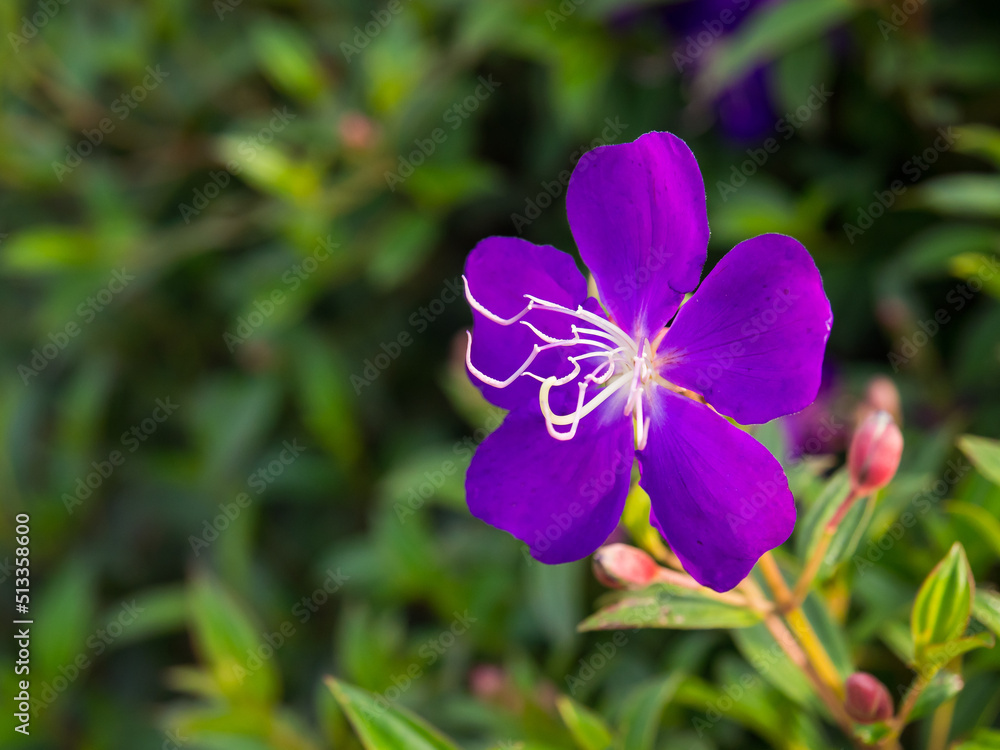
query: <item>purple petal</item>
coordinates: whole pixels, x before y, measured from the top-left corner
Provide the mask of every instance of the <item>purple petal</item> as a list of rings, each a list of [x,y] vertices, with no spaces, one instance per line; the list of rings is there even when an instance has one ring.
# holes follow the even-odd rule
[[[466,261],[465,274],[474,298],[487,309],[502,318],[511,318],[526,307],[528,301],[524,295],[528,294],[575,309],[587,299],[587,283],[571,256],[550,246],[536,246],[522,239],[502,237],[491,237],[481,241],[473,250]],[[505,380],[524,363],[540,340],[528,327],[519,322],[508,326],[501,326],[473,310],[474,324],[471,361],[477,370],[497,380]],[[537,403],[539,381],[523,375],[505,389],[498,389],[470,376],[491,403],[506,409],[513,409],[529,402]],[[571,316],[535,310],[523,318],[547,334],[563,338],[571,337]],[[565,350],[556,349],[541,353],[529,370],[543,376],[569,373]]]
[[[511,534],[529,545],[534,558],[551,565],[584,558],[602,544],[616,527],[629,489],[634,452],[630,420],[620,417],[604,424],[594,414],[583,420],[574,439],[561,442],[549,436],[541,414],[528,409],[520,409],[509,414],[502,425],[479,446],[466,476],[467,503],[474,516]]]
[[[642,486],[651,498],[653,519],[689,574],[701,583],[718,591],[727,591],[744,579],[762,554],[786,541],[795,523],[795,506],[782,467],[760,443],[707,407],[661,388],[656,391],[647,448],[639,453]]]
[[[824,351],[832,324],[832,315],[819,272],[807,250],[797,241],[784,235],[768,234],[745,241],[726,254],[679,312],[658,351],[668,362],[658,369],[663,378],[702,394],[713,407],[743,424],[761,423],[802,409],[815,399],[821,380]]]
[[[638,337],[653,336],[672,317],[684,294],[696,288],[706,256],[709,234],[704,183],[697,163],[686,143],[668,132],[651,132],[631,143],[601,147],[586,154],[575,168],[567,190],[568,220],[582,257],[596,279],[602,300],[620,326]]]

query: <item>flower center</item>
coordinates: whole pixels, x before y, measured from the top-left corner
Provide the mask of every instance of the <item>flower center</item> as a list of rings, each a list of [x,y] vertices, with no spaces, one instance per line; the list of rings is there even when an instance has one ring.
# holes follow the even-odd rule
[[[579,306],[573,309],[526,294],[527,304],[520,312],[509,318],[501,318],[486,308],[473,297],[467,280],[463,275],[466,297],[471,307],[496,324],[507,326],[519,323],[528,327],[539,339],[522,365],[505,380],[498,380],[479,371],[471,362],[472,335],[469,331],[466,361],[469,370],[478,380],[497,388],[506,388],[522,376],[528,376],[540,381],[539,401],[549,434],[555,439],[567,441],[573,438],[582,419],[618,393],[626,392],[623,415],[632,417],[637,450],[645,448],[648,438],[650,419],[644,416],[644,394],[658,380],[654,366],[656,347],[662,335],[652,345],[648,338],[639,343],[619,327],[602,317]],[[569,316],[578,321],[571,325],[571,338],[559,338],[548,335],[523,318],[533,310],[552,312]],[[561,348],[568,349],[567,360],[572,364],[572,371],[564,376],[541,376],[527,370],[542,351]],[[550,403],[552,389],[576,381],[578,388],[576,408],[568,414],[556,414]],[[596,368],[581,377],[583,360],[604,359]],[[562,431],[556,427],[569,427]]]

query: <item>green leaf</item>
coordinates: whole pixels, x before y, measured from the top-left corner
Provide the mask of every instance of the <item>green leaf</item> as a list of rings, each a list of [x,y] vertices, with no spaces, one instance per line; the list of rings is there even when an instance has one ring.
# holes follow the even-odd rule
[[[947,511],[952,514],[967,519],[971,525],[990,546],[996,554],[1000,557],[1000,521],[985,508],[968,502],[954,500],[947,505]]]
[[[1000,636],[1000,594],[994,591],[976,590],[973,602],[973,616],[996,635]]]
[[[196,648],[209,667],[219,690],[224,694],[233,698],[266,703],[272,702],[278,694],[278,676],[273,663],[263,648],[259,635],[261,630],[255,626],[250,616],[223,586],[206,572],[195,575],[190,588],[188,604]]]
[[[41,682],[50,680],[59,675],[59,668],[74,667],[85,669],[93,664],[97,651],[91,644],[99,639],[88,637],[94,634],[95,590],[93,566],[87,561],[69,557],[60,568],[39,589],[38,599],[32,605],[31,618],[35,621],[33,626],[31,674]],[[87,662],[80,662],[81,655]]]
[[[977,155],[993,163],[996,168],[1000,170],[1000,129],[984,124],[972,124],[956,128],[960,136],[956,144],[956,150],[965,153]]]
[[[1000,441],[967,434],[958,438],[957,445],[973,464],[981,474],[994,483],[1000,486]]]
[[[938,673],[920,694],[909,717],[911,721],[930,714],[939,706],[957,695],[963,688],[965,684],[964,680],[960,674],[944,670]]]
[[[971,739],[953,747],[952,750],[1000,750],[1000,731],[992,729],[978,729]]]
[[[665,679],[657,678],[639,686],[632,691],[627,699],[620,726],[623,743],[623,747],[629,750],[653,750],[654,744],[664,708],[673,698],[686,675],[684,671],[674,671]]]
[[[849,474],[845,466],[833,474],[815,502],[810,507],[798,530],[796,537],[796,553],[800,560],[808,560],[817,548],[831,519],[848,496],[850,489]],[[875,499],[874,495],[865,500],[856,501],[837,528],[824,557],[820,573],[821,578],[828,577],[838,565],[853,554],[864,535],[874,511]]]
[[[886,722],[875,722],[875,723],[864,725],[856,725],[855,730],[856,736],[867,746],[877,746],[879,742],[890,736],[894,730]]]
[[[765,625],[761,623],[753,627],[733,631],[732,636],[735,643],[742,656],[756,669],[764,680],[793,701],[802,706],[811,707],[819,705],[813,690],[805,675],[789,660],[782,647]]]
[[[732,37],[731,41],[717,43],[718,48],[696,82],[696,87],[705,98],[711,98],[745,75],[747,71],[778,58],[789,51],[815,39],[845,21],[861,9],[861,5],[851,0],[789,0],[756,11]]]
[[[590,616],[577,627],[581,631],[647,628],[684,629],[740,628],[749,627],[761,621],[760,614],[750,609],[715,600],[696,592],[662,584],[656,584],[644,589],[627,593],[621,599]]]
[[[943,645],[960,638],[965,631],[972,611],[974,581],[964,549],[959,542],[955,542],[947,555],[930,573],[918,591],[911,615],[911,630],[918,664],[924,663],[927,649],[932,646]]]
[[[1000,216],[1000,176],[973,174],[952,174],[927,181],[913,191],[916,204],[943,214],[973,217],[995,218]]]
[[[848,470],[844,467],[834,473],[827,482],[819,496],[809,508],[803,519],[797,524],[795,544],[796,557],[807,561],[818,544],[827,524],[850,492],[850,482]]]
[[[971,254],[979,255],[994,251],[1000,244],[1000,232],[991,227],[973,223],[948,223],[930,227],[905,244],[896,258],[887,265],[884,275],[907,281],[930,276],[938,276],[949,268],[949,262],[958,255]]]
[[[117,647],[170,632],[182,630],[186,621],[186,609],[187,595],[182,586],[166,586],[142,592],[134,598],[129,597],[124,601],[106,611],[100,619],[110,629],[111,624],[117,622],[124,625],[121,637],[112,644]],[[133,619],[128,616],[133,612],[137,613]]]
[[[6,272],[16,274],[41,274],[66,271],[100,264],[100,244],[97,238],[86,230],[49,226],[27,229],[12,236],[4,242],[4,253],[2,259],[2,267]]]
[[[309,102],[320,96],[326,88],[323,71],[308,42],[296,28],[271,18],[251,27],[250,39],[252,47],[266,76],[280,90],[292,96]]]
[[[374,250],[367,270],[369,278],[380,288],[391,289],[410,279],[432,251],[439,233],[438,225],[433,217],[423,212],[412,211],[396,213],[385,219],[380,219],[380,227],[374,243]]]
[[[924,662],[933,667],[942,667],[959,655],[981,648],[993,648],[995,644],[995,637],[989,631],[982,631],[971,636],[955,639],[943,644],[938,644],[927,647],[924,652]]]
[[[599,716],[566,696],[558,696],[556,703],[559,713],[580,750],[606,750],[612,746],[613,738],[610,730]]]
[[[442,734],[421,719],[405,709],[387,705],[384,699],[378,699],[369,692],[328,677],[327,683],[366,750],[458,750],[457,746],[452,743]]]

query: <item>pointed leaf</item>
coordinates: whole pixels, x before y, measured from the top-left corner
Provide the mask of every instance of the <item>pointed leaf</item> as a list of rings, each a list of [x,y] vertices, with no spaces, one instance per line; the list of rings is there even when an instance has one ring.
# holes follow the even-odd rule
[[[796,555],[802,560],[808,560],[818,544],[828,523],[850,492],[850,480],[846,468],[842,468],[831,476],[817,499],[809,508],[804,517],[797,525],[795,544]]]
[[[962,517],[968,520],[970,524],[990,546],[996,555],[1000,556],[1000,522],[985,507],[962,501],[951,501],[947,507],[947,512]]]
[[[250,615],[220,583],[206,573],[200,573],[194,579],[190,588],[188,603],[191,626],[197,650],[210,669],[218,687],[224,695],[268,703],[274,700],[278,692],[278,677],[273,661],[261,657],[260,628],[255,625]]]
[[[577,628],[581,631],[646,628],[687,629],[738,628],[748,627],[761,621],[761,617],[757,612],[704,596],[696,592],[659,584],[641,590],[629,592],[616,602],[600,610],[583,621]]]
[[[559,713],[580,750],[606,750],[612,746],[613,738],[610,730],[606,725],[601,717],[566,696],[559,696],[556,702]]]
[[[971,614],[974,591],[974,582],[964,549],[959,542],[955,542],[948,554],[930,573],[918,592],[911,616],[911,629],[918,663],[923,663],[926,650],[931,646],[946,644],[962,636],[967,626]]]
[[[994,591],[982,590],[976,590],[973,605],[973,613],[974,617],[996,635],[1000,637],[1000,594]]]
[[[653,750],[662,714],[666,706],[673,698],[686,675],[683,671],[675,671],[666,679],[656,679],[633,690],[627,700],[620,728],[623,739],[623,747],[629,750]]]
[[[920,694],[909,717],[910,722],[922,716],[930,715],[937,707],[954,697],[962,690],[965,684],[961,675],[950,671],[940,671]]]
[[[1000,486],[1000,441],[966,434],[961,436],[958,440],[958,446],[974,465],[980,473],[994,483]]]
[[[442,734],[421,719],[405,709],[394,707],[366,691],[328,677],[327,683],[366,750],[458,750],[457,746],[452,743]]]
[[[983,631],[971,636],[955,639],[943,644],[937,644],[927,647],[924,652],[924,662],[935,667],[943,667],[954,658],[967,652],[981,648],[993,648],[995,644],[995,637],[991,632]]]

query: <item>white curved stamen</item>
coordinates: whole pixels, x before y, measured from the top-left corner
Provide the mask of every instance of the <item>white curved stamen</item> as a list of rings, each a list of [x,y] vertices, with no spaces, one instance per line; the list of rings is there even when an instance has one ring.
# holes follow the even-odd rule
[[[561,339],[546,334],[538,329],[531,323],[527,321],[519,321],[531,330],[542,340],[553,344],[558,343],[566,345],[581,343],[590,345],[607,350],[611,350],[610,346],[603,342],[586,339],[581,339],[577,334],[577,330],[573,327],[574,336],[570,339]]]
[[[636,447],[640,450],[646,447],[649,433],[650,419],[644,415],[644,400],[646,387],[652,387],[657,378],[654,363],[656,347],[644,338],[641,348],[632,337],[612,322],[580,306],[576,310],[527,294],[523,296],[529,301],[520,312],[509,318],[500,317],[478,302],[472,294],[468,280],[463,276],[467,300],[473,309],[492,322],[505,326],[522,323],[542,342],[534,344],[528,357],[514,373],[504,380],[493,378],[478,370],[471,362],[472,337],[470,332],[466,355],[466,363],[470,373],[483,382],[497,388],[506,388],[524,375],[540,381],[539,402],[549,435],[564,442],[575,437],[581,420],[624,389],[628,389],[623,411],[624,416],[632,416]],[[578,392],[575,409],[568,414],[555,414],[550,403],[551,389],[577,381],[582,371],[580,361],[597,357],[604,358],[603,362],[577,382]],[[563,376],[543,376],[527,371],[541,352],[562,347],[583,349],[581,353],[565,355],[572,366],[571,371]],[[559,338],[541,331],[534,323],[522,319],[533,310],[563,314],[585,323],[587,327],[570,324],[571,338]],[[587,402],[587,391],[593,385],[597,387],[593,397]],[[566,432],[555,429],[567,425]]]
[[[550,378],[543,381],[539,396],[542,412],[546,419],[546,423],[549,434],[553,437],[560,440],[568,440],[575,436],[578,427],[581,420],[627,384],[629,379],[629,375],[624,375],[609,385],[601,389],[600,393],[584,406],[584,401],[588,383],[582,382],[578,384],[579,390],[576,410],[567,415],[555,414],[551,409],[549,402],[549,392],[553,386],[559,384],[556,378]],[[570,425],[570,431],[561,433],[555,430],[556,425]]]

